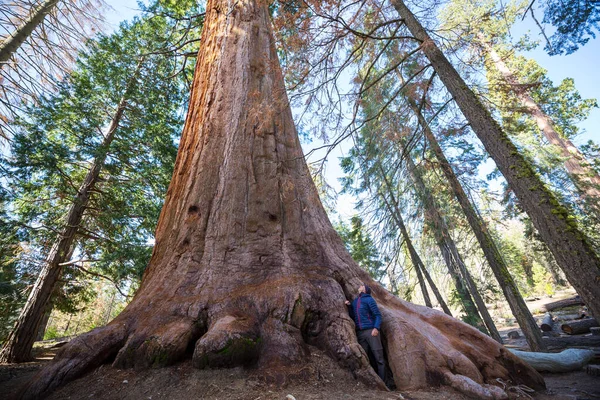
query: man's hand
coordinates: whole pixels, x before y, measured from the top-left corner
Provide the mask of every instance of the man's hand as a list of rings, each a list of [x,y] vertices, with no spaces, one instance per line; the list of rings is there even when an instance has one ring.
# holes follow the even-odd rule
[[[343,303],[346,305],[350,305],[351,304],[350,301],[347,300]]]
[[[379,335],[379,330],[376,328],[375,327],[372,331],[372,336],[375,337]]]

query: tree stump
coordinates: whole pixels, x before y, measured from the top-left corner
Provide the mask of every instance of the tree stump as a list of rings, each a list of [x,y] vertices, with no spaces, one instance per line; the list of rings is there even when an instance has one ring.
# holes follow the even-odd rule
[[[516,331],[509,331],[507,335],[509,339],[517,339],[521,337],[521,336],[519,332],[515,330]]]
[[[545,332],[549,332],[552,331],[554,322],[552,314],[548,313],[546,313],[544,317],[540,326],[541,330]]]

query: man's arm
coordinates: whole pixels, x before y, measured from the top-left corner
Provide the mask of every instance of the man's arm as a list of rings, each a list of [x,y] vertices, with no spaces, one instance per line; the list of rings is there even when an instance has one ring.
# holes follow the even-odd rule
[[[349,315],[353,321],[355,320],[355,316],[353,307],[353,303],[349,301],[347,301],[345,302],[348,310]]]
[[[369,310],[371,314],[374,318],[375,319],[374,326],[375,329],[380,330],[381,320],[382,322],[382,317],[375,300],[371,298],[371,301],[369,301]]]

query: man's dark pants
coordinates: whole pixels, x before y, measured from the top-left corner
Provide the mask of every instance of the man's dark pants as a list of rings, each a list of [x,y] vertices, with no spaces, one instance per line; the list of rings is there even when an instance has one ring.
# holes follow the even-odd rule
[[[385,382],[385,369],[384,352],[383,347],[381,341],[380,335],[376,336],[372,336],[373,329],[366,329],[357,331],[357,338],[359,343],[368,355],[371,353],[374,358],[378,373],[379,377]]]

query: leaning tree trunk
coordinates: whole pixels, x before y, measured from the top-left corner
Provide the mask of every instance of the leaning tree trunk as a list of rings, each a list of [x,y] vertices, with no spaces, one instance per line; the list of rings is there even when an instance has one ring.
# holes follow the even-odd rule
[[[383,315],[382,333],[386,338],[390,365],[399,388],[420,388],[436,382],[448,384],[481,397],[496,398],[505,393],[493,385],[498,377],[538,388],[545,387],[540,375],[481,332],[438,311],[404,302],[388,293],[353,261],[327,218],[303,156],[285,91],[266,2],[209,0],[206,10],[206,17],[187,118],[170,188],[157,226],[155,248],[138,293],[122,313],[109,324],[74,339],[29,383],[23,397],[36,398],[110,359],[119,368],[169,365],[185,356],[187,349],[193,349],[192,362],[196,367],[253,364],[266,380],[280,381],[302,373],[308,359],[308,343],[319,347],[365,382],[384,388],[355,337],[354,325],[343,304],[363,281],[371,285]]]
[[[34,341],[42,341],[43,339],[49,322],[53,307],[52,305],[52,301],[49,301],[43,313]]]
[[[531,165],[521,154],[478,98],[468,86],[412,13],[401,0],[390,0],[414,37],[421,42],[422,49],[464,115],[505,178],[518,199],[520,205],[528,215],[572,285],[586,301],[594,315],[600,315],[600,260],[589,241],[581,231],[567,210],[544,184]]]
[[[545,137],[559,152],[564,159],[564,165],[581,196],[600,221],[600,177],[592,168],[578,148],[569,140],[564,138],[555,130],[553,121],[541,108],[535,101],[524,86],[519,84],[519,80],[492,46],[482,35],[478,35],[480,42],[493,63],[529,115],[534,119],[538,127]]]
[[[428,272],[421,258],[413,245],[412,240],[403,221],[398,202],[393,193],[391,185],[381,165],[378,160],[378,169],[385,184],[385,188],[391,199],[391,204],[386,197],[385,193],[379,193],[390,213],[405,242],[421,288],[426,305],[431,308],[432,307],[423,276],[429,284],[438,302],[443,310],[447,315],[452,316],[451,312],[448,307]]]
[[[63,273],[64,265],[70,258],[74,248],[74,241],[79,228],[91,194],[97,182],[108,152],[108,148],[113,140],[126,106],[126,95],[121,100],[101,145],[100,150],[78,191],[67,214],[62,228],[47,257],[28,298],[13,328],[0,352],[0,362],[22,362],[31,360],[31,351],[41,322],[47,307]]]
[[[521,328],[532,351],[538,351],[545,350],[540,330],[522,297],[494,240],[488,231],[485,223],[478,215],[454,172],[451,167],[428,124],[424,117],[412,99],[407,98],[410,107],[415,113],[419,123],[424,131],[427,140],[467,219],[475,235],[487,261],[495,276],[511,309]]]
[[[9,61],[12,56],[37,27],[42,23],[45,18],[52,10],[58,4],[59,0],[46,0],[43,4],[33,10],[28,18],[13,32],[6,37],[0,44],[0,70]]]
[[[420,169],[416,167],[411,157],[407,157],[407,166],[416,188],[416,190],[423,202],[425,210],[425,220],[430,225],[439,248],[447,266],[449,272],[454,281],[458,293],[465,307],[466,313],[477,318],[477,324],[484,325],[492,337],[501,344],[502,339],[484,302],[462,259],[454,241],[451,236],[447,223],[440,213],[437,202],[425,184]],[[464,277],[461,279],[461,272]],[[473,302],[474,298],[477,306]]]

